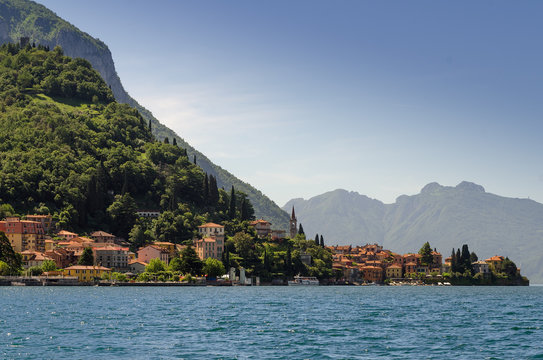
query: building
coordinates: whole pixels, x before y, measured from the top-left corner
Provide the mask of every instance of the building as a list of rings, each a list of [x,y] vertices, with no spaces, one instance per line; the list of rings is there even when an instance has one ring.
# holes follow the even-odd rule
[[[41,252],[45,251],[45,235],[41,222],[25,220],[21,220],[17,217],[7,217],[4,221],[0,221],[0,231],[5,233],[12,247],[15,251],[20,253],[27,250],[37,251]]]
[[[96,242],[99,243],[109,243],[114,244],[118,238],[114,235],[103,231],[96,231],[92,233],[91,232],[90,238]]]
[[[27,250],[21,253],[23,265],[24,268],[27,269],[31,267],[40,267],[42,266],[44,261],[49,260],[54,260],[43,253],[37,251]]]
[[[161,213],[160,211],[152,210],[139,210],[135,213],[140,217],[149,218],[157,218],[159,217]]]
[[[475,273],[481,273],[486,276],[488,274],[490,274],[490,267],[488,263],[484,261],[478,261],[473,263],[472,262],[472,267]]]
[[[388,279],[395,278],[402,278],[402,266],[397,264],[395,264],[388,266],[386,269],[386,278],[390,278]]]
[[[145,268],[149,264],[142,261],[136,260],[131,260],[128,265],[131,273],[138,274],[145,272]]]
[[[76,263],[77,259],[73,251],[68,250],[63,248],[57,248],[46,252],[45,251],[45,255],[53,260],[59,269],[65,268]]]
[[[264,238],[271,234],[272,230],[271,229],[271,223],[262,219],[258,219],[260,220],[253,221],[249,224],[254,227],[256,233],[259,238]]]
[[[290,238],[294,238],[298,233],[297,220],[295,213],[294,207],[292,207],[292,211],[291,216],[289,223],[290,231]]]
[[[272,240],[276,241],[282,239],[286,238],[286,231],[284,230],[275,230],[275,229],[271,231],[271,236]]]
[[[204,260],[209,257],[221,260],[224,247],[221,240],[221,243],[219,243],[220,240],[213,238],[206,238],[202,239],[198,239],[194,241],[195,250],[200,259]]]
[[[377,283],[381,283],[383,280],[383,270],[381,267],[371,266],[363,266],[361,269],[363,274],[363,278],[366,282]]]
[[[54,224],[53,220],[51,215],[29,215],[25,216],[25,220],[31,221],[38,222],[42,224],[42,227],[45,233],[49,233],[53,230]]]
[[[70,232],[65,230],[61,230],[61,231],[57,233],[57,236],[63,238],[68,241],[69,241],[79,236],[77,233]]]
[[[501,268],[501,265],[504,260],[504,257],[502,256],[497,256],[497,255],[485,260],[485,262],[489,264],[490,269],[494,270],[495,271]]]
[[[101,247],[93,248],[93,252],[95,264],[103,266],[117,270],[128,270],[129,266],[128,267],[129,257],[128,252],[128,248],[124,248],[117,246],[107,246]]]
[[[155,245],[165,249],[170,253],[170,257],[172,258],[175,257],[176,253],[176,244],[169,242],[159,242],[157,241],[152,244]]]
[[[224,230],[224,226],[218,224],[212,223],[206,223],[206,224],[199,226],[198,227],[198,231],[201,237],[204,238],[209,237],[214,238],[223,242],[225,233]]]
[[[153,259],[159,259],[168,265],[170,258],[170,252],[164,248],[156,245],[149,245],[139,249],[137,253],[138,253],[138,260],[143,262],[148,263]]]
[[[76,265],[67,268],[63,271],[64,276],[77,277],[79,282],[89,282],[101,279],[104,274],[111,274],[111,269],[101,266],[88,266]]]

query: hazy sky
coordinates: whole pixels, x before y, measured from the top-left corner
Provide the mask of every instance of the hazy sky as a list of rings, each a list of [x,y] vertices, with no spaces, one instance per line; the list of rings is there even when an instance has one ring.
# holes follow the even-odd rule
[[[293,197],[311,197],[340,187],[391,203],[398,195],[418,193],[425,184],[436,181],[444,185],[455,185],[465,179],[483,185],[488,192],[510,197],[529,197],[543,203],[543,42],[543,1],[234,1],[38,0],[60,16],[108,45],[126,91],[160,120],[219,165],[257,188],[281,205]]]

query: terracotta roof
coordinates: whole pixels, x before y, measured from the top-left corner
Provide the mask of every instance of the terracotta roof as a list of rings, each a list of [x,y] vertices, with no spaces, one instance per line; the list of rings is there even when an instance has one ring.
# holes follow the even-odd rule
[[[397,268],[401,269],[402,267],[400,265],[394,264],[387,267],[388,268]]]
[[[206,224],[199,226],[198,227],[198,228],[202,228],[217,227],[224,228],[224,226],[218,224],[212,223],[206,223]]]
[[[116,236],[103,231],[96,231],[90,234],[92,235],[89,236],[98,237],[114,237]]]
[[[498,255],[494,256],[490,258],[485,260],[485,261],[490,262],[488,261],[493,262],[500,262],[504,260],[503,256],[496,256]]]
[[[78,236],[78,234],[64,230],[62,230],[57,233],[58,236],[68,235],[73,236]]]
[[[132,260],[127,263],[130,265],[136,263],[137,263],[147,266],[148,264],[143,261],[137,260]]]
[[[417,263],[413,262],[410,262],[405,265],[407,266],[417,266]]]
[[[267,221],[262,219],[258,219],[258,220],[253,221],[249,224],[251,225],[255,225],[259,223],[264,224],[270,224],[271,226],[271,223]]]

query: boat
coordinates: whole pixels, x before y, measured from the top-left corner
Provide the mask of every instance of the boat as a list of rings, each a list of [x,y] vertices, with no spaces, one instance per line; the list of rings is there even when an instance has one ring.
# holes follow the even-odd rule
[[[295,275],[294,280],[288,281],[288,285],[291,286],[314,286],[319,285],[319,281],[316,277],[296,276]]]

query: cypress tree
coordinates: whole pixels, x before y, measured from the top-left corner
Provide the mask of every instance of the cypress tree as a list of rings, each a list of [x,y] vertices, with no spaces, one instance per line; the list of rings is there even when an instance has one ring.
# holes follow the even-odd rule
[[[321,233],[320,238],[320,245],[323,249],[325,247],[323,237]]]
[[[285,275],[287,276],[291,276],[292,274],[292,260],[291,245],[289,244],[287,248],[287,251],[285,261]]]
[[[84,250],[78,261],[78,265],[90,266],[94,265],[94,258],[92,248],[88,247],[84,249]]]
[[[242,221],[249,220],[250,217],[248,203],[248,200],[244,198],[242,199],[241,208],[241,219]]]
[[[193,161],[194,165],[197,165],[196,156],[197,155],[193,155]]]
[[[169,144],[169,139],[170,138],[166,137],[164,139],[164,144]]]
[[[453,247],[451,255],[451,272],[457,272],[457,265],[455,249]]]
[[[206,205],[208,204],[210,199],[209,186],[209,180],[208,175],[206,172],[205,175],[203,183],[203,194],[204,202]]]
[[[150,119],[148,125],[149,132],[153,133],[152,132],[152,123]]]
[[[298,234],[303,235],[305,235],[305,233],[301,222],[299,226]]]
[[[457,267],[457,271],[463,273],[465,270],[462,261],[461,252],[460,248],[458,248],[456,252],[456,259]]]
[[[315,237],[315,241],[314,239],[316,245],[319,246],[319,237],[318,232]]]
[[[177,146],[177,141],[175,137],[173,139],[173,145],[176,146]]]
[[[229,215],[230,219],[234,219],[236,216],[236,196],[234,186],[232,185],[230,198],[229,211]]]
[[[212,205],[216,205],[218,203],[219,199],[219,192],[218,190],[216,178],[212,175],[210,175],[209,180],[209,192],[210,202]]]

